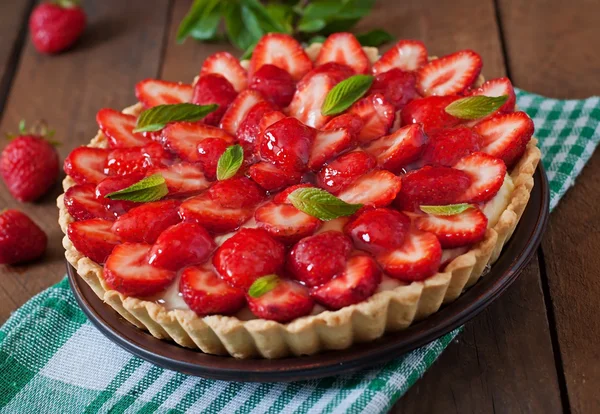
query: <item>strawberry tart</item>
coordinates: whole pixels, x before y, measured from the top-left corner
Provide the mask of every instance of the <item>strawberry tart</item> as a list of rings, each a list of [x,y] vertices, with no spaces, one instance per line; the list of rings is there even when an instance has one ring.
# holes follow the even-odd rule
[[[507,77],[485,81],[481,78],[482,59],[475,51],[465,50],[438,58],[429,56],[422,42],[402,39],[381,57],[375,48],[362,48],[352,33],[337,33],[305,49],[287,34],[268,34],[259,41],[249,61],[240,61],[226,52],[207,57],[192,84],[146,79],[136,85],[137,104],[124,110],[102,109],[97,113],[98,133],[89,145],[74,149],[65,161],[64,194],[58,198],[66,258],[100,298],[131,323],[156,337],[207,353],[244,358],[275,358],[313,354],[326,350],[346,348],[403,329],[437,311],[476,282],[495,261],[514,230],[528,202],[539,157],[531,118],[515,108],[515,92]]]

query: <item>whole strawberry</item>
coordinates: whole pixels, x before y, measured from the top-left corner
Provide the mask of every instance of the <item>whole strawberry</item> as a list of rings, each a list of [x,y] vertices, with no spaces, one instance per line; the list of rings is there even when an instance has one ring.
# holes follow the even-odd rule
[[[30,17],[29,22],[30,34],[34,45],[39,52],[49,54],[57,53],[66,50],[74,44],[84,31],[86,24],[86,16],[83,10],[79,5],[77,0],[54,0],[56,1],[40,4],[34,9]]]
[[[45,252],[47,245],[47,236],[30,218],[20,211],[14,210],[6,210],[0,214],[0,264],[16,264],[31,261],[38,258]]]
[[[57,180],[59,172],[59,160],[57,152],[51,143],[44,139],[45,129],[42,128],[41,132],[27,133],[22,122],[20,129],[20,135],[13,137],[0,156],[0,174],[13,197],[22,202],[28,202],[35,201],[47,192]]]

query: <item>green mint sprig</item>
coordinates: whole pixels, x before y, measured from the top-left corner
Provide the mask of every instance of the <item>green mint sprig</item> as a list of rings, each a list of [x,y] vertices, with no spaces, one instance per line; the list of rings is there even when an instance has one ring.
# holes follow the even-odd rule
[[[508,99],[508,95],[503,95],[498,97],[478,96],[471,96],[459,99],[451,103],[445,108],[445,112],[457,118],[468,120],[474,120],[482,118],[493,113],[499,109]]]
[[[288,196],[288,200],[298,209],[309,215],[324,221],[328,221],[340,217],[349,216],[357,212],[364,205],[360,204],[350,204],[334,196],[328,192],[318,188],[309,187],[307,188],[300,188],[294,191]]]
[[[155,174],[144,178],[136,183],[128,187],[112,193],[107,194],[105,197],[113,200],[123,200],[142,203],[149,202],[158,201],[168,194],[168,189],[165,178],[160,174]]]
[[[193,122],[198,121],[204,118],[204,117],[218,108],[218,104],[199,105],[188,103],[182,103],[178,104],[159,105],[146,110],[141,113],[137,121],[136,127],[133,131],[133,133],[158,131],[164,128],[168,123],[175,122],[184,122],[182,121]]]
[[[326,116],[339,114],[347,109],[364,95],[369,90],[375,78],[371,75],[354,75],[344,80],[333,87],[327,95],[323,103],[321,110],[322,115]]]

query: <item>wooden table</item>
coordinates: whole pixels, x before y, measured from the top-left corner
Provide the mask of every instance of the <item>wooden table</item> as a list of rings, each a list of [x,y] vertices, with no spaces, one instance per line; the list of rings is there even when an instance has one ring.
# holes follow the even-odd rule
[[[472,322],[417,384],[394,408],[393,412],[495,412],[560,412],[591,413],[600,411],[600,321],[599,314],[600,277],[600,154],[596,154],[553,214],[541,250],[512,288]],[[38,55],[27,36],[26,24],[33,2],[29,0],[1,0],[0,5],[0,132],[15,131],[20,119],[46,119],[57,131],[56,137],[64,143],[59,150],[63,158],[75,146],[87,143],[96,132],[95,113],[102,107],[122,108],[134,102],[133,84],[146,77],[189,81],[196,75],[205,56],[229,46],[222,44],[203,45],[192,41],[177,46],[174,33],[192,0],[155,1],[133,0],[83,1],[90,22],[87,32],[73,51],[52,57]],[[483,55],[485,77],[509,76],[515,85],[532,92],[559,98],[581,98],[600,93],[600,55],[598,51],[600,4],[597,0],[455,0],[451,2],[431,0],[380,1],[371,15],[360,24],[360,29],[383,27],[399,38],[416,38],[424,41],[432,54],[441,55],[469,47]],[[57,226],[55,200],[61,191],[58,185],[40,203],[24,205],[15,202],[0,184],[0,207],[21,208],[42,226],[51,240],[44,260],[26,267],[0,267],[0,323],[34,294],[60,280],[65,272],[61,230]]]

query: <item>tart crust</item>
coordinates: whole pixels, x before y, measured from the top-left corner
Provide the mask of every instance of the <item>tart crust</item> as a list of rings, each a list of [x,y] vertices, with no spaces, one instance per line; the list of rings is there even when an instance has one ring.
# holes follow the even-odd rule
[[[438,311],[441,305],[454,301],[467,288],[474,284],[498,258],[503,247],[514,231],[528,202],[534,184],[533,175],[541,156],[536,139],[532,137],[523,156],[510,173],[514,186],[508,205],[495,224],[486,231],[485,237],[470,250],[454,259],[441,271],[424,281],[402,285],[390,290],[378,292],[363,302],[334,311],[327,311],[299,318],[287,324],[261,319],[244,321],[232,316],[215,315],[200,317],[190,310],[169,310],[157,303],[126,296],[108,287],[103,278],[103,267],[80,253],[66,235],[68,226],[73,220],[64,206],[64,194],[58,197],[59,223],[64,234],[63,243],[66,258],[96,295],[132,324],[160,339],[172,340],[182,346],[211,354],[232,356],[236,358],[280,358],[288,356],[311,355],[322,351],[345,349],[356,343],[371,341],[386,333],[405,329],[413,323]],[[99,131],[90,143],[91,147],[107,147],[106,137]],[[124,109],[124,113],[137,115],[142,111],[141,103]],[[65,191],[76,183],[68,176],[62,182]],[[377,49],[364,48],[371,60],[377,59]],[[315,56],[320,46],[316,44],[307,49],[308,56]]]

